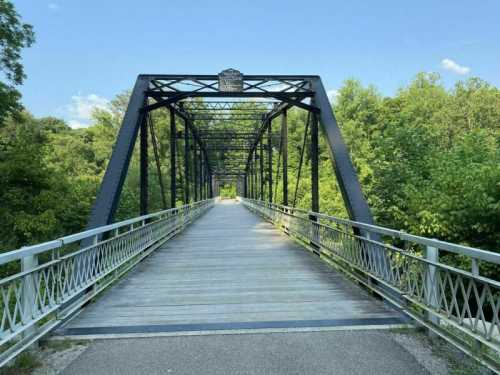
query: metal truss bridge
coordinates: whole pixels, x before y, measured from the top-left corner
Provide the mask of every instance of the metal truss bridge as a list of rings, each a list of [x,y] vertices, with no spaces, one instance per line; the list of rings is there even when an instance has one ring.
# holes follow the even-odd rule
[[[217,75],[139,75],[135,84],[113,151],[85,231],[44,243],[0,254],[0,266],[11,273],[0,281],[0,304],[2,319],[0,328],[1,362],[3,366],[47,334],[85,338],[130,337],[153,334],[257,332],[287,330],[370,329],[422,325],[497,373],[500,368],[500,282],[481,275],[479,266],[499,267],[500,254],[422,237],[375,225],[320,78],[316,76],[243,75],[232,68]],[[299,178],[306,150],[310,164],[311,210],[296,209],[296,189],[289,194],[288,113],[293,107],[305,111],[303,146],[300,151]],[[318,147],[320,130],[330,151],[332,165],[350,220],[320,213]],[[140,216],[121,222],[113,221],[136,141],[139,145],[140,171]],[[157,111],[165,111],[169,120],[169,182],[165,185],[159,148]],[[147,165],[156,165],[163,211],[149,213],[151,176]],[[220,200],[219,188],[228,182],[237,185],[238,200]],[[460,258],[462,267],[448,261]],[[283,186],[278,197],[276,188],[278,181]]]

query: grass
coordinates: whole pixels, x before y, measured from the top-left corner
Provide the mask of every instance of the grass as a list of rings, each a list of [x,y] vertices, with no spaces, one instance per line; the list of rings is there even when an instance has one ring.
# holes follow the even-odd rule
[[[65,340],[51,340],[41,341],[40,344],[39,350],[26,351],[20,354],[11,365],[0,369],[0,375],[29,375],[37,368],[42,366],[41,358],[43,358],[51,352],[62,352],[70,349],[76,345],[85,345],[86,342],[77,340],[63,339]]]
[[[455,348],[441,339],[436,338],[432,340],[431,346],[433,354],[444,359],[447,363],[451,375],[482,375],[493,374],[491,371],[477,362],[471,357]]]
[[[43,341],[41,344],[41,349],[43,350],[60,351],[64,351],[69,349],[76,345],[85,345],[85,341],[74,340],[68,339],[65,339],[61,340],[51,340]]]
[[[17,357],[15,361],[11,366],[2,368],[0,370],[0,375],[26,375],[30,374],[35,369],[41,366],[41,362],[34,352],[27,351],[22,353]]]
[[[410,335],[415,337],[430,347],[434,356],[445,361],[450,375],[485,375],[494,374],[490,370],[482,365],[466,354],[462,352],[444,340],[438,337],[429,338],[427,334],[427,329],[423,327],[418,327],[416,328],[399,328],[389,330],[393,333],[405,335]]]

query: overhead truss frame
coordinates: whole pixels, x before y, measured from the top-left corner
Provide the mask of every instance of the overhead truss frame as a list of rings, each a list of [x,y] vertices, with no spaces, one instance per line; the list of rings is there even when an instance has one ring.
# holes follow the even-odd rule
[[[218,183],[236,179],[242,195],[261,199],[278,200],[273,195],[273,152],[278,151],[283,167],[281,172],[283,181],[288,180],[287,153],[287,111],[294,107],[308,111],[313,122],[318,122],[328,144],[334,170],[349,216],[358,222],[373,223],[372,217],[325,90],[320,77],[315,75],[242,75],[241,89],[229,91],[221,89],[218,75],[180,75],[148,74],[138,76],[106,171],[88,223],[89,228],[108,224],[113,221],[132,153],[139,131],[146,132],[147,126],[143,125],[151,112],[160,108],[166,108],[171,114],[171,166],[175,169],[171,174],[170,205],[175,206],[177,199],[177,176],[183,173],[184,200],[198,200],[212,196]],[[311,142],[312,163],[313,211],[319,211],[318,158],[318,141],[313,131]],[[147,167],[147,133],[141,136],[141,213],[147,213],[147,172],[142,170]],[[230,123],[241,122],[248,124],[248,131],[222,131],[212,124]],[[177,141],[184,143],[184,171],[175,171],[178,155]],[[288,204],[288,184],[284,183],[282,203]],[[281,118],[280,130],[273,129],[273,120]],[[175,117],[181,120],[177,125]],[[254,104],[250,106],[246,105],[249,101]],[[311,129],[317,129],[313,123]]]

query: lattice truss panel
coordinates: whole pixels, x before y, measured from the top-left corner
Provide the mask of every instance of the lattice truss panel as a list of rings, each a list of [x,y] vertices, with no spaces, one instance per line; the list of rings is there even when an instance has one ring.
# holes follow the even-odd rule
[[[247,166],[248,156],[262,135],[260,131],[264,120],[277,109],[281,102],[274,100],[230,100],[183,100],[173,106],[187,117],[196,130],[198,137],[207,153],[207,158],[212,175],[221,178],[225,177],[231,180],[243,175]],[[269,146],[266,139],[263,146],[267,151],[267,147],[278,147],[280,133],[276,130],[273,134],[271,145]],[[182,139],[182,134],[177,138]]]
[[[149,88],[151,92],[164,94],[163,93],[198,92],[203,93],[212,92],[219,92],[219,80],[213,76],[199,76],[195,77],[183,76],[170,76],[166,78],[159,77],[151,80]],[[279,77],[274,77],[245,76],[242,89],[243,92],[262,93],[308,93],[312,91],[307,80],[294,78],[287,79]]]
[[[65,246],[61,245],[48,253],[39,256],[41,264],[26,271],[16,272],[0,281],[0,307],[1,311],[0,336],[0,345],[4,344],[24,331],[43,322],[57,317],[51,315],[88,288],[97,286],[143,253],[154,244],[167,238],[187,225],[194,220],[211,206],[211,201],[205,201],[175,209],[168,210],[164,213],[156,216],[148,222],[145,220],[118,227],[109,233],[102,233],[95,237],[94,244],[80,249],[77,242],[70,242]]]

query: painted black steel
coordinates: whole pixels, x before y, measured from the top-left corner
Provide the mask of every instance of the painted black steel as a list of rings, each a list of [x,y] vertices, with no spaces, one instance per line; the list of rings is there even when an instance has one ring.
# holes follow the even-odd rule
[[[176,201],[177,189],[176,182],[177,177],[176,168],[176,150],[177,146],[176,137],[176,122],[174,109],[170,108],[170,160],[170,192],[171,204],[170,202],[171,208],[176,207]]]
[[[194,144],[193,151],[193,181],[194,187],[193,185],[194,195],[194,200],[197,201],[199,200],[199,191],[198,184],[199,180],[198,151],[198,147]]]
[[[144,115],[140,110],[145,105],[145,97],[144,93],[147,89],[149,84],[149,80],[143,76],[139,76],[134,86],[130,99],[115,145],[92,210],[87,226],[88,229],[110,224],[113,220],[129,165],[131,157],[137,136],[138,131]]]
[[[315,94],[315,102],[317,106],[321,110],[320,114],[321,126],[331,153],[332,163],[343,198],[345,204],[351,219],[355,221],[371,224],[373,220],[369,207],[363,193],[355,170],[349,155],[347,147],[344,141],[335,117],[327,94],[319,77],[316,77],[311,80],[311,86]]]
[[[184,119],[184,177],[185,175],[184,184],[184,204],[188,204],[190,200],[190,170],[189,165],[190,167],[189,158],[190,151],[189,140],[190,138],[189,133],[189,129],[187,125],[187,121]]]
[[[286,109],[282,114],[282,121],[281,125],[282,137],[282,160],[283,166],[282,164],[283,172],[282,170],[283,178],[283,205],[288,206],[288,134],[287,113]]]
[[[264,154],[263,139],[261,139],[260,142],[259,166],[260,178],[260,192],[259,197],[260,201],[265,199],[264,194],[265,183],[264,176]]]
[[[288,205],[288,139],[286,111],[294,106],[309,111],[313,118],[311,126],[311,163],[312,211],[319,211],[318,158],[318,141],[317,132],[318,118],[330,150],[335,173],[350,217],[356,221],[373,223],[372,217],[338,126],[320,77],[308,75],[242,75],[242,90],[227,92],[219,88],[217,75],[140,75],[137,80],[107,169],[88,224],[89,228],[111,223],[117,206],[135,142],[146,113],[158,108],[165,107],[170,109],[171,124],[170,155],[170,206],[175,206],[179,188],[183,189],[182,198],[187,203],[192,193],[195,201],[213,195],[220,178],[227,176],[244,176],[239,184],[244,195],[264,199],[266,189],[269,201],[273,201],[273,189],[277,186],[279,178],[273,179],[273,145],[277,142],[276,135],[272,134],[272,120],[282,115],[281,130],[279,135],[280,151],[277,175],[281,166],[283,175],[283,203]],[[147,130],[141,136],[141,190],[140,201],[141,213],[147,212]],[[177,157],[176,131],[175,120],[176,115],[184,120],[184,169]],[[224,131],[210,128],[214,121],[224,123],[243,121],[251,125],[247,131]],[[238,100],[227,100],[223,98],[258,98],[270,98],[257,107],[247,108]],[[218,101],[211,99],[202,102],[189,99],[196,97],[222,98]],[[182,181],[184,186],[177,186],[177,173],[183,176]],[[265,164],[264,153],[267,159]]]
[[[161,169],[161,165],[158,144],[156,134],[152,118],[149,114],[148,116],[148,120],[151,138],[151,143],[152,143],[155,160],[155,164],[156,166],[160,191],[162,202],[162,209],[167,209],[168,208],[163,180],[163,175]]]
[[[141,122],[140,137],[140,215],[144,215],[148,214],[148,133],[148,129],[147,116],[142,116]]]
[[[318,123],[316,114],[312,113],[311,116],[311,153],[310,151],[311,159],[311,211],[315,212],[319,212],[319,146]]]
[[[267,123],[267,131],[268,136],[267,140],[268,150],[267,148],[268,154],[268,169],[267,173],[268,181],[268,199],[271,204],[272,202],[272,198],[273,176],[273,158],[272,135],[272,120],[268,120]],[[266,122],[263,123],[266,124]]]

